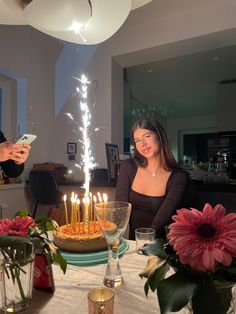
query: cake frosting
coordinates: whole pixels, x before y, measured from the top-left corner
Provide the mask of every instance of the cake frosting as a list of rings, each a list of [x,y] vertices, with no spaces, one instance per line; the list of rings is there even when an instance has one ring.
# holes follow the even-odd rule
[[[76,229],[73,229],[70,224],[66,225],[63,225],[57,229],[54,233],[54,242],[57,247],[64,251],[75,252],[94,252],[103,250],[107,248],[107,243],[102,232],[101,233],[100,227],[97,222],[90,222],[91,230],[84,227],[83,223],[78,224]]]

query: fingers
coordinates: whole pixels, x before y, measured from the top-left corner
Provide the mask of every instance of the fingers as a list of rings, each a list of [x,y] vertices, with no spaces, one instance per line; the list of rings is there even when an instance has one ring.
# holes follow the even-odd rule
[[[30,148],[31,148],[29,144],[14,144],[14,148],[11,154],[11,158],[10,159],[15,161],[15,163],[20,164],[25,162],[29,155]]]
[[[10,159],[11,155],[12,154],[14,150],[13,147],[14,145],[12,143],[5,141],[7,142],[4,142],[0,143],[0,161],[5,161],[9,159]]]

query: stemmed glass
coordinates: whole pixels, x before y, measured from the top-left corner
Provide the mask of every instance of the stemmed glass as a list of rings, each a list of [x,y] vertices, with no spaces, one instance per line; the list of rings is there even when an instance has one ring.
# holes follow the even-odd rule
[[[115,201],[109,202],[103,202],[95,204],[95,212],[97,220],[106,239],[108,246],[108,262],[103,282],[105,286],[110,287],[116,287],[121,285],[124,281],[119,264],[118,252],[119,248],[119,244],[122,236],[127,226],[129,219],[131,211],[131,204],[127,202]]]

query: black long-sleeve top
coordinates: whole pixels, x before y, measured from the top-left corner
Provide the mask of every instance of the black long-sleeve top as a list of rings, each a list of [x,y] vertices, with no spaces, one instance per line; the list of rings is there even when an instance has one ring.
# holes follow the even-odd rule
[[[136,192],[132,190],[132,184],[138,168],[137,167],[132,159],[122,162],[119,174],[116,191],[116,200],[131,202],[132,208],[130,220],[130,238],[135,239],[135,229],[142,227],[151,227],[155,229],[157,238],[165,236],[165,226],[169,225],[172,221],[171,217],[175,213],[177,209],[185,207],[186,208],[195,207],[196,195],[191,183],[188,173],[181,169],[173,170],[168,180],[166,188],[166,194],[163,196],[149,196]]]
[[[24,168],[24,164],[17,165],[13,160],[9,160],[1,162],[0,161],[0,166],[4,172],[7,176],[13,178],[17,177],[23,172]],[[0,131],[0,143],[5,142],[6,140],[5,136],[4,136],[3,132]]]

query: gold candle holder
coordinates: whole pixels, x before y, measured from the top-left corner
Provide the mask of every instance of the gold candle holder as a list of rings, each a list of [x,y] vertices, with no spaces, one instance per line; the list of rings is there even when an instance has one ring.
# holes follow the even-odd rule
[[[89,291],[89,292],[87,296],[88,300],[88,314],[114,314],[114,301],[115,293],[112,289],[104,287],[99,287],[101,288],[95,288]]]

